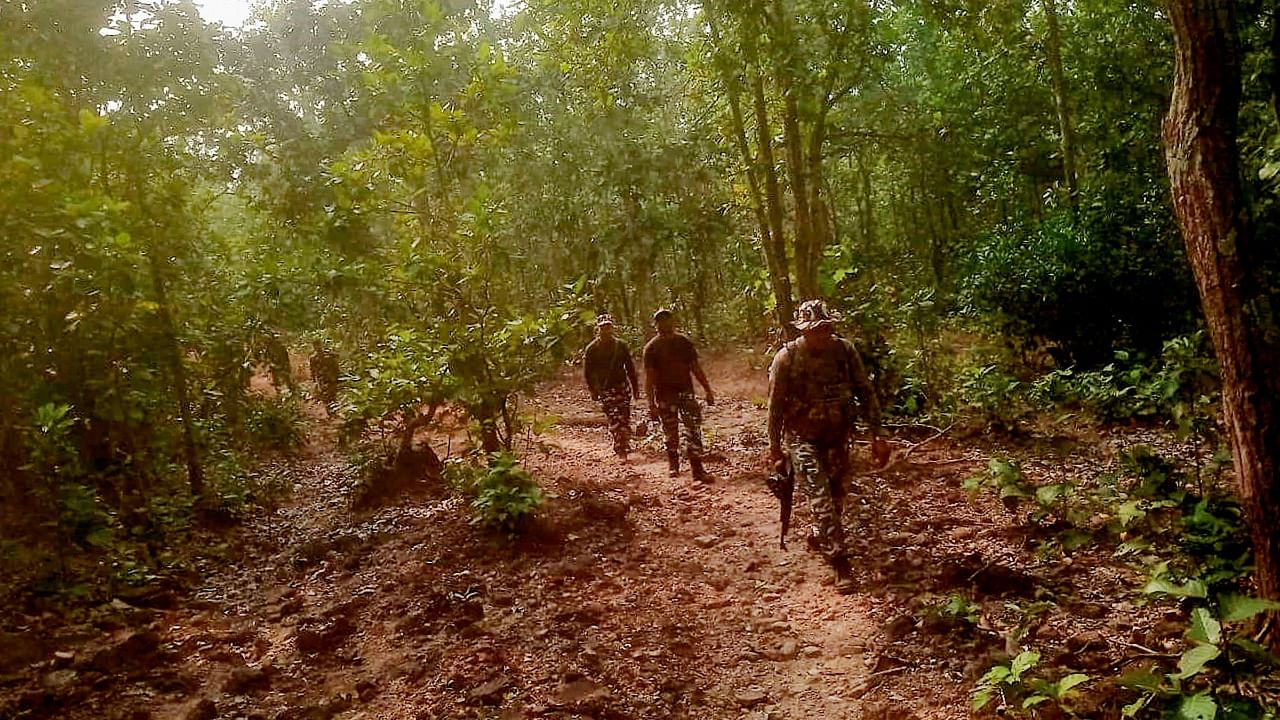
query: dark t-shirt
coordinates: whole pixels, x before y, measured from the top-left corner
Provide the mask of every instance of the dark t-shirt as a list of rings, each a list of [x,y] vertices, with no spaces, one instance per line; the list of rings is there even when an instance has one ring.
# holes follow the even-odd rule
[[[594,393],[618,387],[639,387],[636,383],[636,374],[630,351],[627,345],[616,338],[608,342],[597,338],[587,346],[584,359],[584,373],[588,385]]]
[[[682,393],[693,393],[693,368],[697,361],[697,352],[692,342],[684,335],[676,334],[668,338],[656,336],[646,345],[643,352],[644,364],[647,376],[653,379],[655,399],[670,399]]]

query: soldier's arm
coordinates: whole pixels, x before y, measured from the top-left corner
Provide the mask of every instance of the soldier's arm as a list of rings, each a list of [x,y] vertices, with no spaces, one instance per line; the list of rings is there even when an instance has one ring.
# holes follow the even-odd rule
[[[850,365],[851,379],[854,391],[863,409],[865,418],[874,435],[879,435],[881,428],[881,412],[876,391],[867,374],[859,353],[851,342],[847,344],[850,352]]]
[[[788,392],[786,370],[790,362],[788,349],[784,347],[775,355],[769,370],[769,386],[767,431],[771,455],[781,453],[781,444],[783,428],[783,410],[786,396]]]
[[[633,394],[638,398],[640,389],[635,365],[629,347],[623,346],[623,361]]]
[[[643,359],[645,371],[645,392],[651,412],[656,409],[654,358],[649,346],[647,344],[643,351]]]
[[[708,379],[700,363],[696,348],[689,340],[689,351],[692,356],[691,370],[694,376],[699,382],[705,390],[707,397],[707,402],[710,404],[714,402],[714,395]]]
[[[594,342],[588,345],[584,353],[583,362],[583,369],[584,379],[593,397],[597,395],[597,391],[592,380],[594,376],[593,369]]]

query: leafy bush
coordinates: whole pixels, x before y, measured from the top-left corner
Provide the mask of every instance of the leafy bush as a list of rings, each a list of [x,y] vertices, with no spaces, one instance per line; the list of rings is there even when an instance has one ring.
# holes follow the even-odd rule
[[[1015,377],[1003,371],[995,363],[962,370],[957,390],[962,407],[966,412],[979,418],[985,425],[1008,431],[1014,430],[1026,413],[1023,384]]]
[[[530,474],[520,466],[516,457],[507,451],[491,454],[487,468],[470,468],[459,463],[452,463],[445,473],[453,484],[472,497],[471,506],[473,512],[472,521],[511,534],[519,533],[543,502],[542,492]]]
[[[1019,349],[1047,349],[1062,366],[1096,367],[1106,362],[1118,348],[1154,354],[1163,338],[1187,331],[1194,318],[1196,297],[1177,236],[1165,212],[1144,214],[1122,203],[1101,199],[1088,205],[1078,221],[1064,211],[1037,225],[1028,223],[1005,225],[978,242],[966,259],[962,291],[970,310]]]
[[[1069,710],[1067,701],[1073,689],[1092,680],[1089,676],[1078,673],[1069,673],[1054,681],[1035,675],[1033,671],[1041,659],[1039,652],[1028,650],[1021,653],[1005,665],[995,665],[978,682],[972,697],[972,707],[975,711],[983,708],[999,696],[1003,714],[1026,715],[1029,710],[1046,702],[1051,702]]]
[[[278,399],[259,397],[250,401],[244,423],[244,428],[250,443],[257,447],[279,450],[292,450],[298,448],[303,442],[305,422],[297,401],[292,398]]]
[[[1034,402],[1041,405],[1074,406],[1087,410],[1106,422],[1140,418],[1160,420],[1170,425],[1182,438],[1212,434],[1218,394],[1218,370],[1202,330],[1164,342],[1159,360],[1144,363],[1136,360],[1126,351],[1116,352],[1114,361],[1094,371],[1078,372],[1069,368],[1048,373],[1033,383],[1029,393]]]

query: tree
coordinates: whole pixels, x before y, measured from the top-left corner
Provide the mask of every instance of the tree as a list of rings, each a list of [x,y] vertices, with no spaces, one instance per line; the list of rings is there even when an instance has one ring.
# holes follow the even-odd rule
[[[1163,129],[1174,206],[1198,288],[1207,325],[1221,369],[1223,413],[1231,443],[1240,498],[1251,527],[1258,592],[1267,599],[1280,599],[1280,533],[1275,531],[1275,519],[1280,516],[1280,332],[1274,298],[1259,275],[1265,250],[1253,233],[1241,183],[1237,139],[1241,94],[1241,62],[1235,27],[1235,3],[1231,0],[1178,0],[1168,5],[1175,41],[1175,72],[1172,100]],[[1271,632],[1271,647],[1280,649],[1280,633]]]

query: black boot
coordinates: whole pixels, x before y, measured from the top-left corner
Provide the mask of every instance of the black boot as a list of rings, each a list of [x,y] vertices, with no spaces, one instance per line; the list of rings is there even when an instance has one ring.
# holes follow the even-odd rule
[[[668,453],[669,471],[669,476],[676,477],[680,474],[680,468],[679,453]]]
[[[694,482],[705,483],[712,483],[712,477],[706,472],[700,457],[690,457],[689,462]]]
[[[849,595],[856,591],[856,584],[853,578],[849,560],[845,557],[835,557],[831,559],[831,564],[835,573],[835,580],[834,587],[837,593],[843,595]]]

